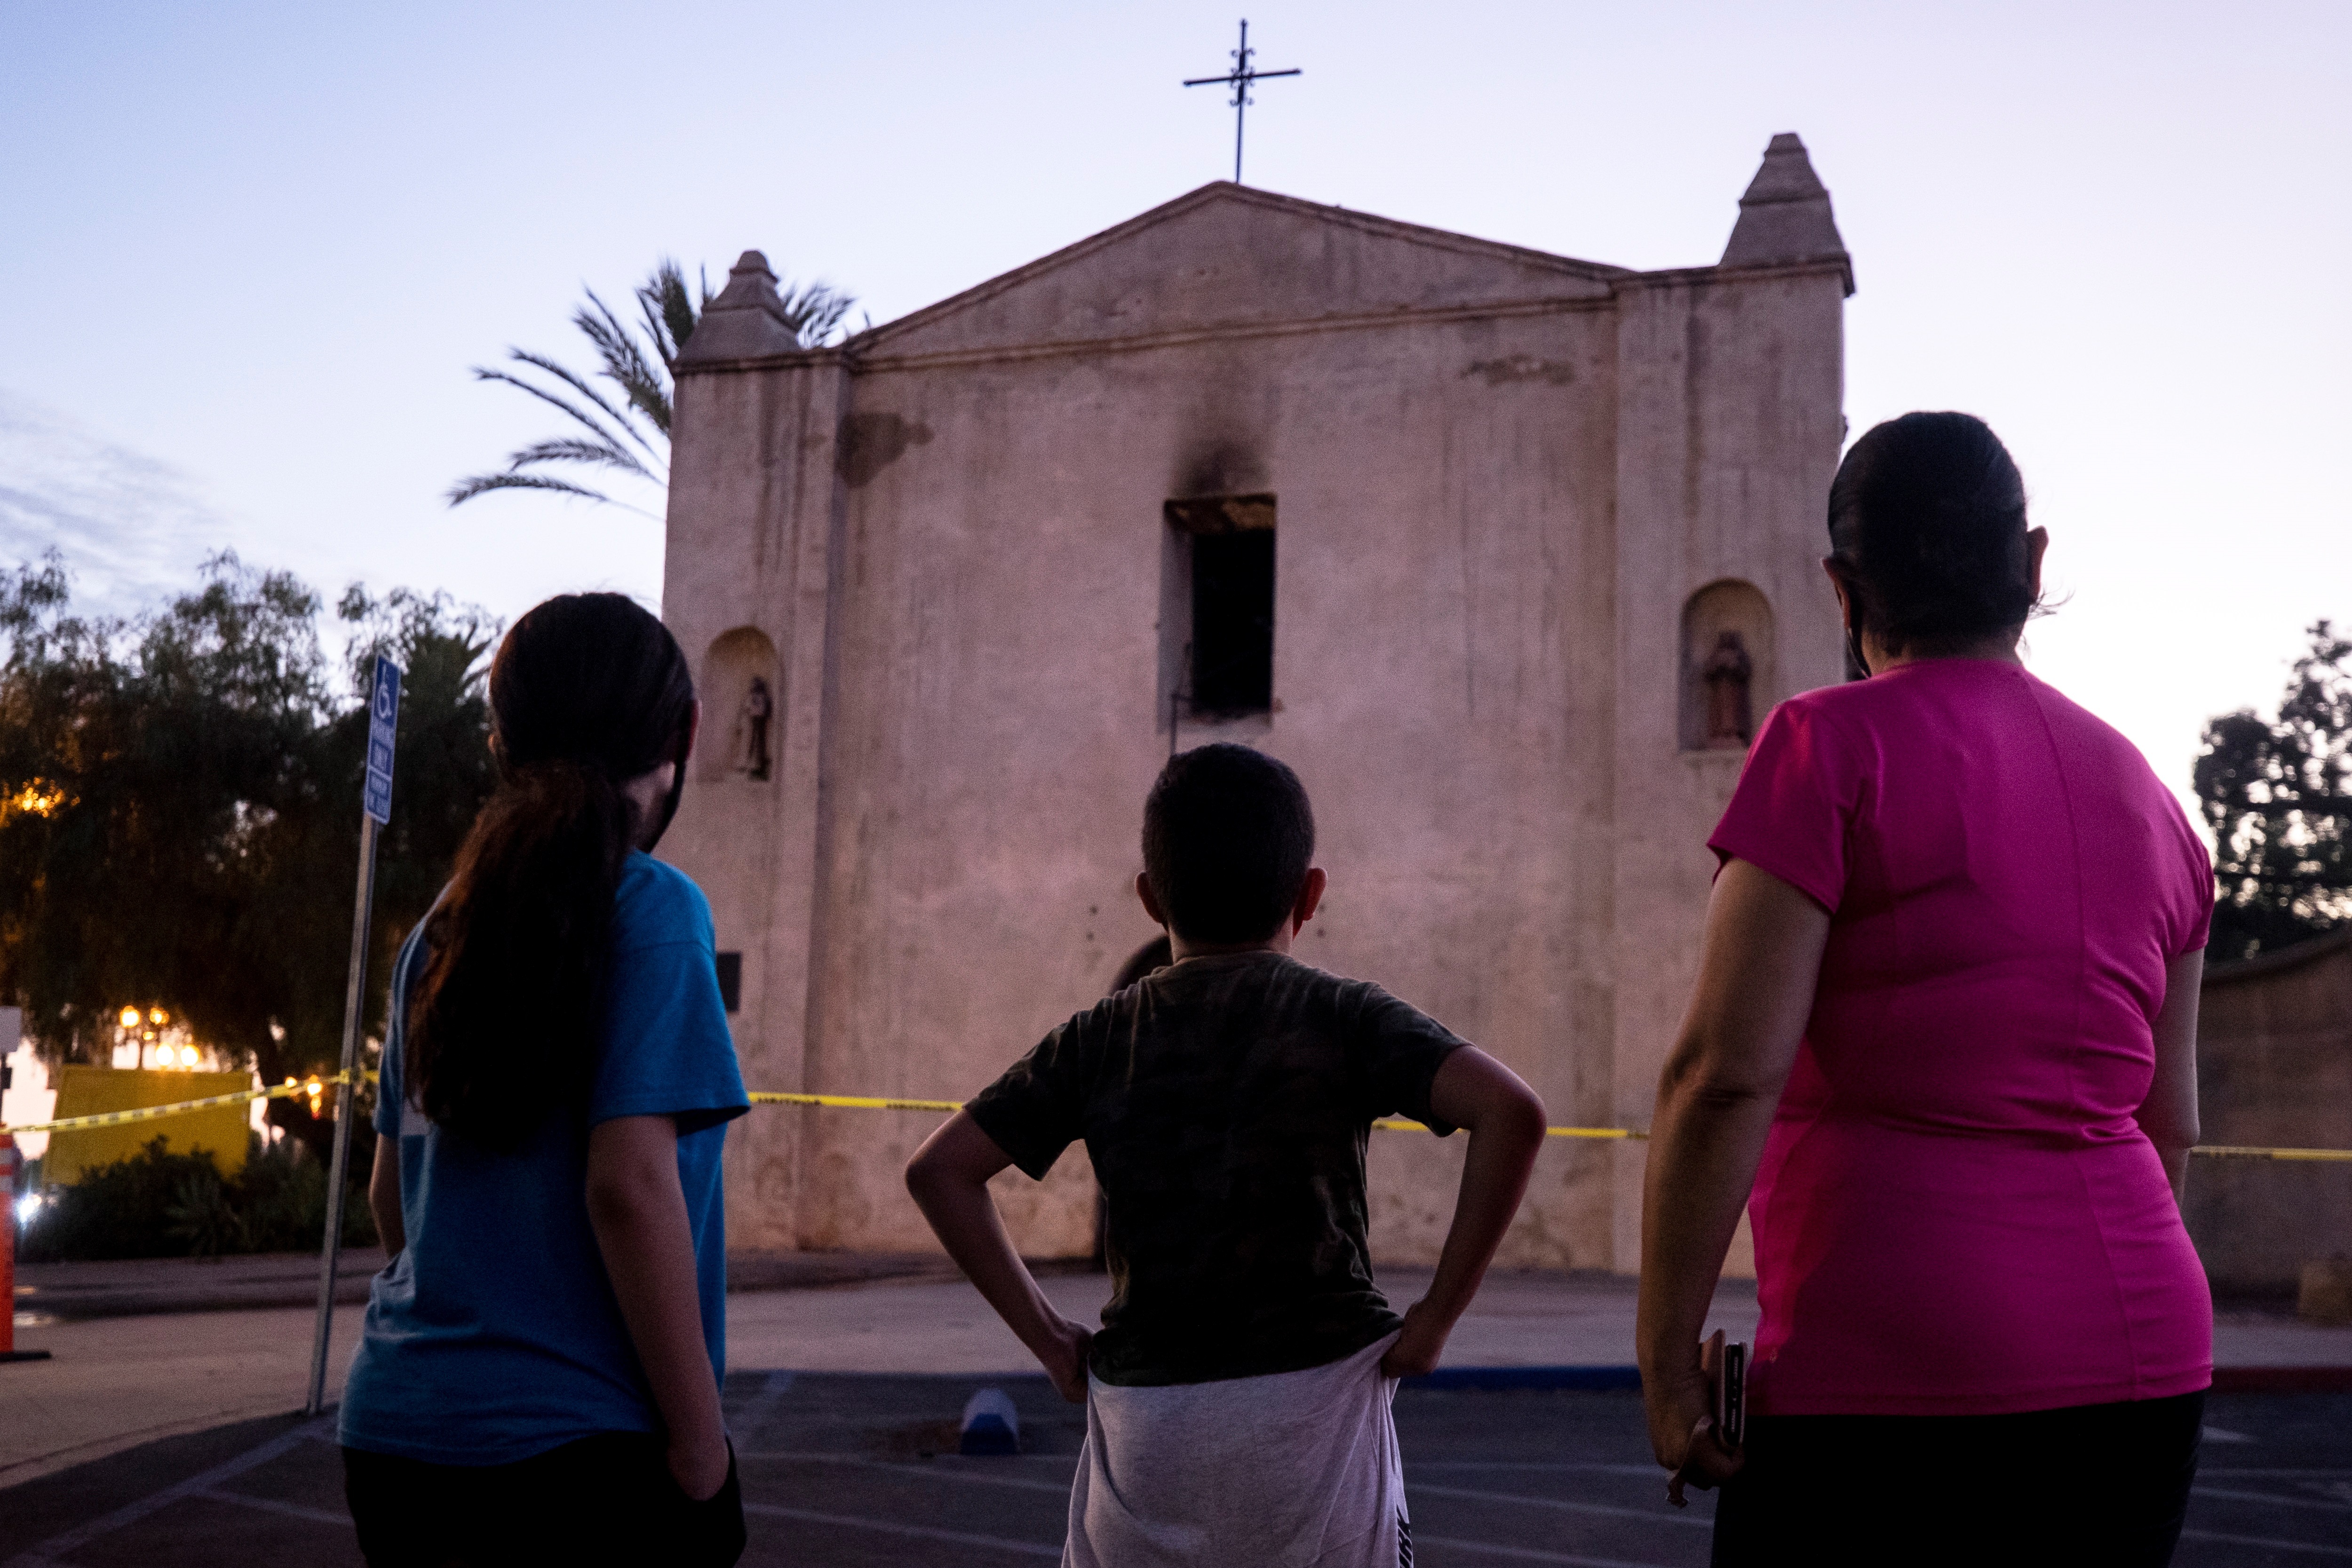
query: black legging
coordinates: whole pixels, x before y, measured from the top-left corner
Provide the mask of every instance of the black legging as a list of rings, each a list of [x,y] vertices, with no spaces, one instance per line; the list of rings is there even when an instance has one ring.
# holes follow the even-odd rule
[[[491,1467],[447,1466],[344,1447],[346,1492],[362,1554],[372,1568],[488,1568],[499,1564],[625,1565],[676,1564],[682,1568],[724,1568],[739,1560],[746,1542],[739,1479],[732,1460],[722,1490],[703,1503],[690,1501],[668,1476],[661,1439],[646,1434],[608,1433],[573,1441],[521,1461]]]
[[[2198,1461],[2205,1393],[2166,1398],[1981,1416],[1794,1415],[1753,1417],[1747,1426],[1744,1469],[1722,1489],[1714,1540],[1714,1568],[1801,1563],[1811,1568],[1889,1564],[2099,1565],[2103,1568],[2165,1568],[2178,1542]]]

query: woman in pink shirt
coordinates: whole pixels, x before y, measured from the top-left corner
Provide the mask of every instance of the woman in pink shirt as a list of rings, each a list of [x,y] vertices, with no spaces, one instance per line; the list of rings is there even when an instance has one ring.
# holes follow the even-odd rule
[[[1829,570],[1864,679],[1790,698],[1769,716],[1710,845],[1720,859],[1694,1001],[1660,1085],[1647,1176],[1638,1344],[1654,1447],[1678,1483],[1722,1484],[1714,1562],[2164,1563],[2179,1535],[2210,1373],[2210,1293],[2177,1205],[2197,1126],[2193,1036],[2212,889],[2210,859],[2177,804],[2128,741],[2025,670],[2015,650],[2038,596],[2045,531],[2028,528],[2022,479],[1993,432],[1968,415],[1915,413],[1871,430],[1846,457],[1831,493]],[[1697,1337],[1743,1201],[1751,1214],[1761,1304],[1744,1447],[1729,1451],[1714,1432]]]

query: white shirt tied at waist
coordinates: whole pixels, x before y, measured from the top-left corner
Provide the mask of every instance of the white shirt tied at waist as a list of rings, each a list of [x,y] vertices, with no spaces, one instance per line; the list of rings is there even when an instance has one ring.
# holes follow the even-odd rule
[[[1411,1562],[1405,1495],[1391,1405],[1398,1384],[1379,1371],[1393,1333],[1339,1361],[1301,1371],[1191,1384],[1127,1388],[1088,1379],[1087,1431],[1071,1496],[1064,1568],[1220,1568],[1245,1563],[1260,1568],[1397,1568]]]

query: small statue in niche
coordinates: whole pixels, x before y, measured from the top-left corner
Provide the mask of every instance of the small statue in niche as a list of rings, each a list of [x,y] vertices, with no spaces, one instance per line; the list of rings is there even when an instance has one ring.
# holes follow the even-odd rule
[[[762,678],[753,677],[740,709],[736,731],[734,770],[753,780],[766,780],[772,773],[768,735],[773,705],[767,684]]]
[[[1753,722],[1750,690],[1754,664],[1738,630],[1725,630],[1700,671],[1706,691],[1705,746],[1709,749],[1745,749],[1753,733]]]

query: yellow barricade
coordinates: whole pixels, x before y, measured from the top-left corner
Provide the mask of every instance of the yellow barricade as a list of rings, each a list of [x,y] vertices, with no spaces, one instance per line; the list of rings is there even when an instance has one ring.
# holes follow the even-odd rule
[[[86,1065],[67,1065],[56,1075],[56,1107],[61,1121],[71,1123],[52,1138],[43,1162],[45,1180],[67,1184],[85,1173],[135,1157],[145,1142],[161,1136],[176,1154],[208,1149],[223,1175],[243,1169],[247,1142],[247,1114],[240,1095],[250,1079],[247,1073],[115,1068]],[[131,1123],[151,1119],[139,1113],[182,1106],[168,1127],[143,1128]]]

